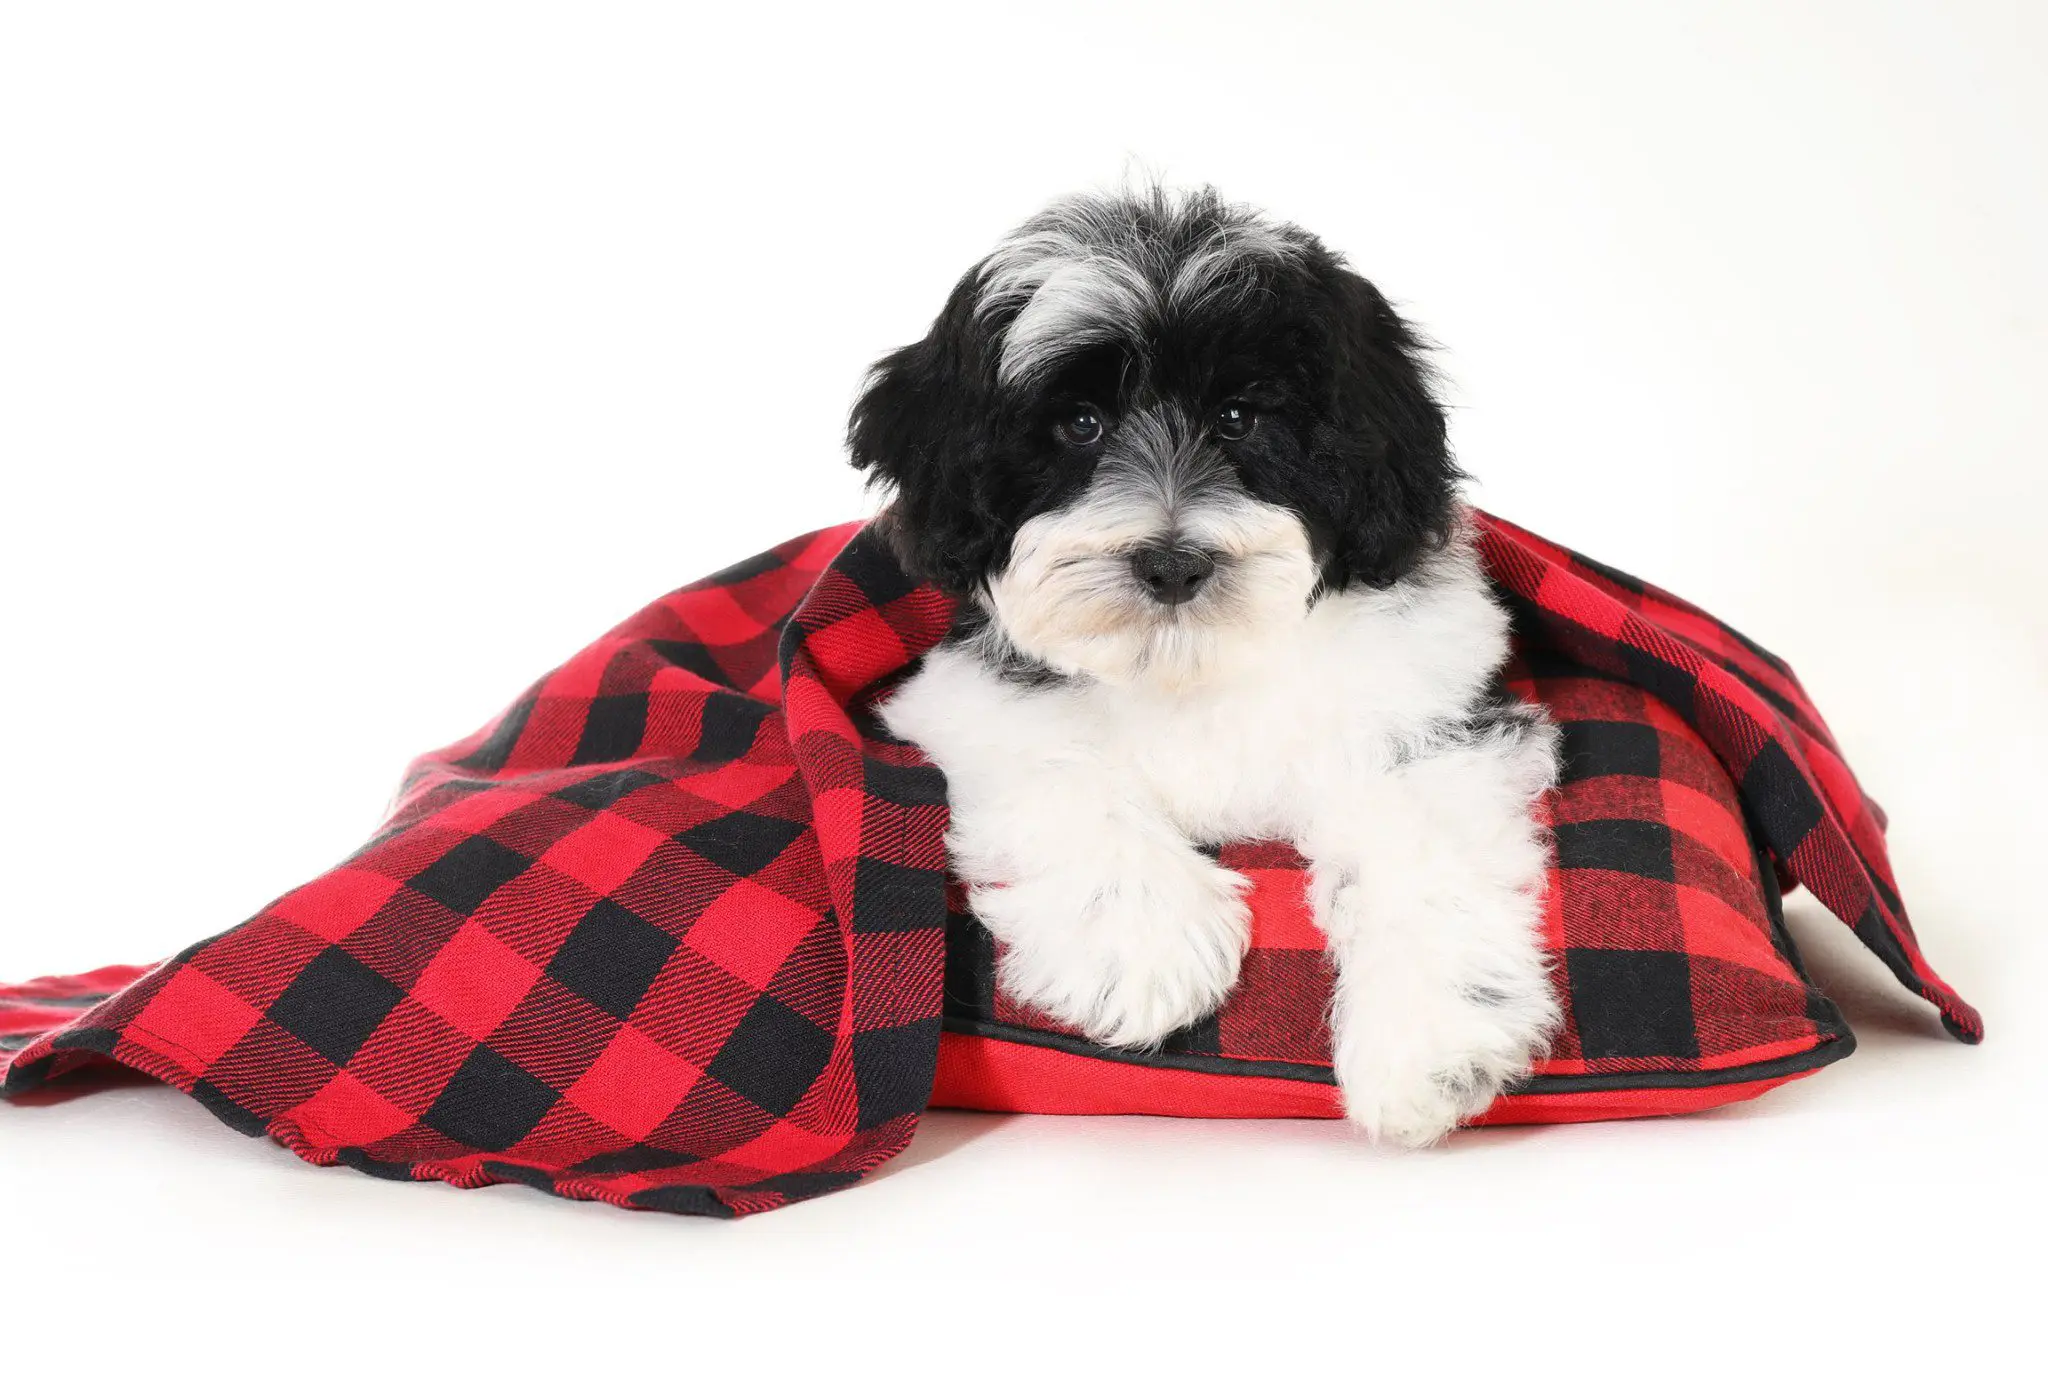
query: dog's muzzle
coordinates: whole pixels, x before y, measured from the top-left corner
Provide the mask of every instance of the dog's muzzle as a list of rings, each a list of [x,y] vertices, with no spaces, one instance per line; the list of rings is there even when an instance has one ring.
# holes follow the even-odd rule
[[[1146,545],[1138,549],[1130,558],[1133,575],[1153,600],[1165,606],[1176,606],[1192,600],[1216,567],[1213,557],[1197,549],[1175,543]]]

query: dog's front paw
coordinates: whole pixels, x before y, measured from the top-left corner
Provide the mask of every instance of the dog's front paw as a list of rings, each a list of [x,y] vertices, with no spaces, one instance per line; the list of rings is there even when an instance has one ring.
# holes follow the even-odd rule
[[[1345,973],[1336,1015],[1334,1062],[1347,1117],[1376,1141],[1412,1148],[1434,1144],[1466,1120],[1482,1112],[1548,1048],[1562,1016],[1540,952],[1532,942],[1521,952],[1474,951],[1469,962],[1454,963],[1451,979],[1394,966]]]
[[[1337,1052],[1336,1069],[1347,1117],[1375,1139],[1407,1148],[1435,1144],[1464,1121],[1484,1111],[1508,1084],[1522,1077],[1547,1046],[1559,1016],[1546,987],[1543,997],[1501,1001],[1499,991],[1448,987],[1429,994],[1411,992],[1403,999],[1386,1002],[1378,1015],[1353,1012]]]
[[[1241,896],[1247,881],[1191,849],[1159,849],[1121,858],[1113,874],[1079,875],[1049,869],[1008,885],[977,889],[972,904],[981,921],[1006,945],[998,964],[998,980],[1008,994],[1106,1045],[1148,1047],[1217,1009],[1235,983],[1249,937],[1249,915]]]

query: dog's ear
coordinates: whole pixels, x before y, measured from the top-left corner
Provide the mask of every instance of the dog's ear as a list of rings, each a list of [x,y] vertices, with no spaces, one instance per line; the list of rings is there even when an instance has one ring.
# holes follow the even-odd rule
[[[1461,475],[1449,452],[1445,414],[1433,395],[1425,344],[1369,281],[1334,263],[1327,278],[1333,309],[1329,339],[1332,364],[1327,424],[1313,440],[1319,462],[1339,487],[1323,576],[1326,586],[1340,589],[1354,582],[1387,588],[1412,570],[1422,555],[1446,543],[1455,517],[1456,488]]]
[[[998,436],[991,330],[976,314],[979,269],[965,275],[925,338],[885,356],[873,368],[849,418],[848,445],[853,466],[894,490],[894,500],[877,524],[908,571],[958,593],[980,583],[995,557],[1000,525],[988,507],[986,491]]]

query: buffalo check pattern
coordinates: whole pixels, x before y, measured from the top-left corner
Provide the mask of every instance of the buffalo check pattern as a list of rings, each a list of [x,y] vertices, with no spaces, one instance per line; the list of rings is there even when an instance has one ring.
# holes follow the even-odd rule
[[[469,1187],[509,1181],[622,1206],[717,1216],[754,1213],[853,1183],[903,1148],[930,1096],[943,1017],[1029,1038],[1050,1032],[989,989],[987,948],[948,897],[943,779],[917,752],[879,727],[873,705],[951,625],[953,601],[905,576],[878,538],[853,524],[799,538],[657,601],[542,679],[480,733],[413,763],[389,820],[359,852],[239,925],[158,965],[0,987],[0,1090],[13,1097],[87,1064],[118,1062],[181,1088],[237,1129],[271,1137],[312,1162]],[[1577,764],[1556,801],[1557,872],[1550,921],[1573,1021],[1543,1074],[1600,1077],[1720,1065],[1831,1035],[1834,1015],[1800,978],[1774,919],[1775,881],[1805,883],[1967,1040],[1982,1026],[1923,960],[1892,885],[1878,815],[1785,666],[1689,605],[1481,514],[1482,547],[1522,635],[1514,688],[1552,705]],[[1299,859],[1283,846],[1248,842],[1222,854],[1254,879],[1258,941],[1235,999],[1156,1058],[1225,1057],[1326,1068],[1325,970],[1300,898]]]

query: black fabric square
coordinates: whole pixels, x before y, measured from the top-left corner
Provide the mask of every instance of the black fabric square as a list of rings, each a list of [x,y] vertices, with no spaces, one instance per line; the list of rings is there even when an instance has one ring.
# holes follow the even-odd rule
[[[701,1162],[701,1156],[643,1145],[638,1145],[625,1149],[596,1155],[575,1165],[575,1171],[585,1173],[643,1173],[684,1166]]]
[[[1585,1058],[1695,1058],[1699,1056],[1697,1025],[1692,1004],[1690,962],[1682,953],[1570,948],[1565,955],[1572,1010]]]
[[[918,586],[889,549],[887,542],[870,530],[863,530],[848,543],[835,563],[840,573],[851,580],[872,607],[881,608],[915,591]]]
[[[608,809],[619,800],[645,786],[663,781],[663,777],[639,769],[625,769],[600,774],[554,791],[552,797],[595,811]]]
[[[339,947],[329,946],[310,962],[267,1009],[268,1018],[340,1068],[344,1067],[404,996],[402,989]]]
[[[473,914],[497,888],[525,871],[530,864],[529,859],[486,836],[478,835],[459,843],[407,883],[412,889],[436,900],[460,914]]]
[[[506,1150],[528,1135],[558,1100],[557,1094],[539,1079],[488,1047],[479,1045],[461,1065],[421,1121],[430,1128],[463,1145],[487,1152]]]
[[[669,663],[693,674],[713,685],[727,689],[742,688],[732,684],[730,678],[709,648],[702,643],[659,639],[649,639],[647,646]]]
[[[626,760],[637,753],[644,735],[649,699],[646,693],[602,695],[590,703],[578,745],[569,763],[573,766]]]
[[[851,1043],[859,1105],[857,1128],[865,1131],[895,1118],[920,1112],[930,1099],[935,1074],[939,1020],[932,1019],[903,1026],[856,1032]]]
[[[721,1203],[710,1188],[698,1186],[668,1186],[642,1190],[631,1197],[633,1205],[646,1209],[681,1214],[733,1219],[737,1214],[734,1209]]]
[[[1215,1055],[1222,1052],[1220,1010],[1215,1010],[1191,1024],[1169,1034],[1160,1046],[1161,1051],[1174,1054]]]
[[[1896,969],[1909,970],[1909,961],[1901,944],[1885,922],[1883,913],[1874,899],[1867,902],[1852,927],[1852,931],[1878,956]]]
[[[707,698],[702,708],[699,741],[691,753],[691,759],[703,763],[716,764],[739,760],[750,752],[764,722],[773,711],[769,705],[736,693],[714,693]]]
[[[1788,856],[1823,817],[1822,806],[1781,744],[1765,741],[1744,772],[1739,786],[1745,803],[1752,809],[1763,832],[1780,856]]]
[[[1553,831],[1556,862],[1560,870],[1587,869],[1609,870],[1668,882],[1677,879],[1669,827],[1643,819],[1603,819],[1557,825]]]
[[[803,825],[789,820],[735,811],[678,834],[675,839],[715,864],[740,877],[751,877],[776,859],[804,830]]]
[[[499,1179],[551,1192],[555,1191],[555,1176],[548,1170],[534,1166],[498,1161],[487,1161],[482,1164],[483,1169]]]
[[[786,1115],[810,1088],[829,1060],[833,1041],[829,1034],[771,997],[758,997],[707,1069],[722,1084],[773,1115]]]
[[[89,1026],[82,1028],[66,1030],[56,1035],[51,1042],[51,1047],[56,1051],[73,1050],[87,1050],[99,1054],[111,1056],[119,1041],[120,1031],[112,1028]]]
[[[1695,677],[1624,641],[1617,644],[1617,649],[1629,682],[1644,688],[1688,719],[1693,719],[1697,712],[1695,701],[1698,687]]]
[[[995,982],[996,952],[994,939],[976,919],[964,912],[949,912],[946,921],[943,1008],[947,1014],[957,1014],[973,1019],[989,1019],[995,1008],[996,986]]]
[[[604,899],[592,907],[575,926],[545,971],[577,995],[621,1020],[627,1020],[678,944],[669,934],[613,901]]]
[[[937,768],[927,765],[896,765],[867,756],[862,763],[864,792],[872,798],[903,807],[936,806],[946,804],[945,778]]]
[[[864,856],[856,861],[854,930],[861,933],[902,932],[937,927],[944,922],[946,911],[944,874],[940,871],[909,867]]]
[[[337,1162],[372,1177],[390,1181],[407,1182],[417,1181],[413,1178],[410,1162],[405,1161],[393,1161],[373,1157],[361,1148],[349,1147],[337,1151]]]
[[[808,1199],[850,1186],[859,1181],[863,1174],[852,1171],[821,1172],[814,1171],[785,1173],[766,1178],[754,1185],[754,1190],[781,1193],[792,1202]]]
[[[265,1120],[237,1102],[216,1084],[202,1077],[195,1082],[189,1094],[224,1124],[245,1136],[256,1137],[263,1135],[267,1128]]]
[[[1656,778],[1661,772],[1660,734],[1649,724],[1582,720],[1563,723],[1561,749],[1562,779],[1567,782],[1604,776],[1623,775]]]

